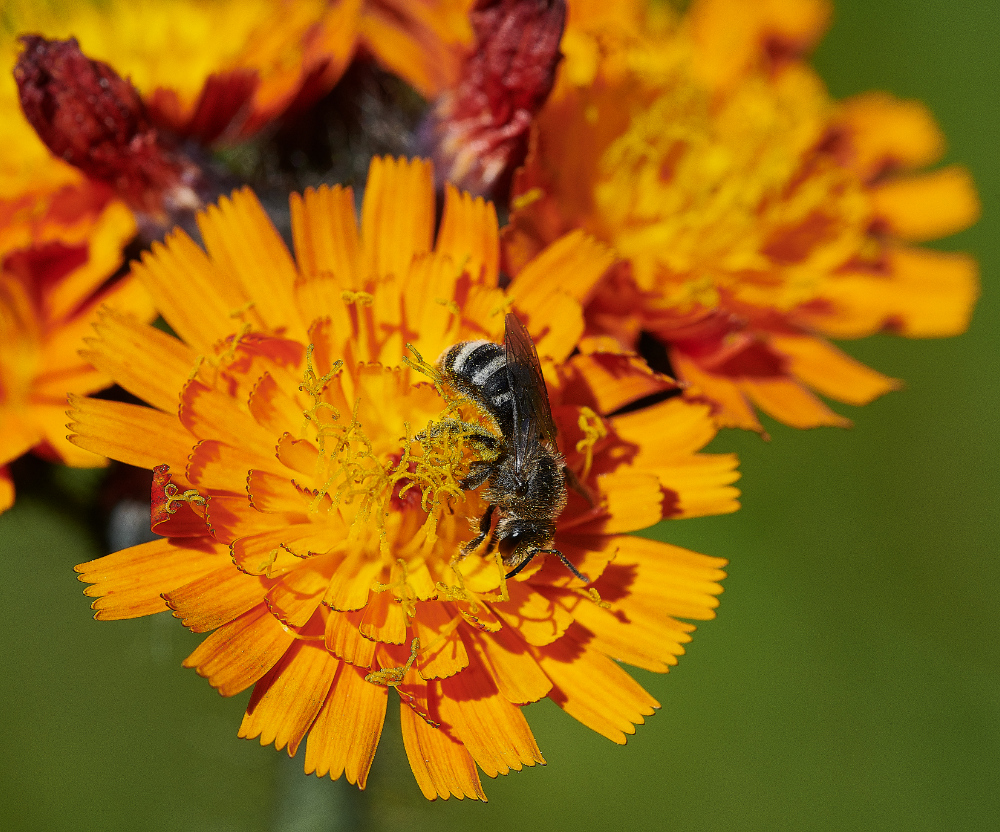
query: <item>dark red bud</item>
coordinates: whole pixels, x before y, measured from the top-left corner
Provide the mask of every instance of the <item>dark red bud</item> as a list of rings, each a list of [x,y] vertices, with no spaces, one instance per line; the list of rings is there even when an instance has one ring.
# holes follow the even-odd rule
[[[555,79],[555,71],[560,58],[559,45],[565,25],[566,0],[478,0],[470,16],[476,36],[476,46],[465,62],[460,83],[437,100],[426,135],[432,145],[431,151],[442,177],[474,193],[507,198],[513,170],[524,161],[531,120],[547,99]]]
[[[134,86],[103,62],[89,59],[82,53],[76,40],[56,41],[32,34],[20,38],[25,47],[13,69],[24,114],[50,151],[92,178],[110,185],[121,199],[138,212],[158,216],[196,199],[192,185],[198,177],[197,167],[176,150],[173,142],[150,123],[142,99]]]

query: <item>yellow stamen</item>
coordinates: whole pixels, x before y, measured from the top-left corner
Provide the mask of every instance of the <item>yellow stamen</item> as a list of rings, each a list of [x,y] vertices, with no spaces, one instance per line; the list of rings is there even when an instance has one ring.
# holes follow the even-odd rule
[[[365,680],[370,683],[390,687],[395,687],[400,685],[416,659],[420,646],[420,639],[415,637],[411,643],[411,651],[409,659],[403,667],[391,668],[384,668],[366,675]]]
[[[166,511],[172,515],[177,511],[179,507],[178,503],[185,502],[192,503],[200,506],[204,506],[208,503],[208,498],[203,496],[195,489],[188,489],[181,494],[176,484],[169,482],[164,489],[164,494],[167,500],[165,506]]]
[[[583,467],[578,474],[579,480],[586,480],[589,475],[593,461],[593,450],[596,443],[607,436],[607,430],[601,417],[590,408],[585,406],[581,410],[578,419],[578,425],[584,435],[575,445],[575,450],[584,455]]]
[[[406,561],[399,557],[397,564],[400,570],[399,577],[389,585],[376,581],[372,584],[372,591],[378,593],[391,591],[401,606],[405,615],[411,621],[416,615],[416,604],[418,596],[408,582],[408,567]]]

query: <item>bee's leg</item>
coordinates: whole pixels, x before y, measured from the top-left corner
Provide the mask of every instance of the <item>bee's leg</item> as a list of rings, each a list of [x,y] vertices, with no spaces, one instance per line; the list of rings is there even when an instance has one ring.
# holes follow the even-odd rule
[[[470,463],[468,475],[459,482],[459,486],[464,490],[474,490],[483,484],[489,477],[492,465],[479,461]]]
[[[471,445],[488,457],[490,462],[498,457],[502,448],[502,444],[498,437],[480,425],[451,418],[445,418],[435,424],[428,430],[421,431],[413,437],[418,440],[448,434],[460,434],[465,436]]]
[[[468,555],[479,547],[490,532],[492,517],[495,508],[495,504],[490,504],[480,521],[479,528],[479,535],[464,546],[462,550],[462,556]]]

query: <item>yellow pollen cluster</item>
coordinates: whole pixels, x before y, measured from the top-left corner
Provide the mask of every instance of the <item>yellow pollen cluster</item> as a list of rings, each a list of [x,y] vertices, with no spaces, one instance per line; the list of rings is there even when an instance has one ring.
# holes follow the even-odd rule
[[[312,402],[303,412],[303,435],[310,435],[318,449],[318,458],[310,508],[312,513],[339,511],[350,516],[351,539],[361,536],[372,524],[379,534],[381,555],[389,559],[393,550],[386,537],[386,520],[394,510],[389,502],[404,499],[413,491],[419,493],[419,508],[426,516],[418,536],[425,556],[438,540],[438,524],[443,514],[467,496],[460,484],[472,462],[483,458],[484,448],[476,440],[475,427],[458,419],[460,402],[443,388],[436,370],[421,359],[406,364],[431,378],[446,404],[439,417],[428,420],[422,430],[414,435],[410,422],[404,422],[404,436],[400,437],[397,453],[379,453],[359,419],[362,401],[356,398],[349,420],[344,418],[337,408],[328,402],[327,388],[344,369],[343,361],[336,362],[331,370],[320,377],[314,366],[314,345],[307,348],[306,367],[299,388]],[[405,592],[396,596],[405,604]],[[399,581],[406,583],[405,568]]]

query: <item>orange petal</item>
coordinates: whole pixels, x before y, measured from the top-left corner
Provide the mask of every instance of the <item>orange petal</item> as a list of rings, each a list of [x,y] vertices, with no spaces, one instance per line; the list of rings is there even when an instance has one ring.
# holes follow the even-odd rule
[[[220,282],[235,284],[249,300],[267,299],[266,304],[255,304],[250,314],[259,319],[265,330],[284,331],[287,337],[305,336],[305,326],[294,303],[294,287],[297,271],[294,263],[283,241],[250,188],[244,188],[208,207],[197,219],[205,246],[217,271],[226,278]]]
[[[525,704],[539,700],[547,695],[552,686],[551,680],[546,676],[525,643],[518,636],[513,628],[505,627],[496,633],[479,635],[470,639],[480,660],[491,675],[501,694],[514,704]]]
[[[309,506],[305,498],[294,486],[288,477],[259,470],[252,470],[248,473],[246,488],[249,498],[249,505],[258,512],[293,515],[300,514],[305,520]]]
[[[247,496],[237,495],[220,495],[211,497],[207,509],[207,518],[215,535],[219,540],[228,543],[239,538],[272,530],[275,519],[254,511],[249,511]]]
[[[634,734],[636,725],[644,723],[644,717],[652,714],[659,705],[641,686],[616,664],[604,655],[586,646],[587,634],[576,627],[556,643],[537,650],[540,665],[555,685],[548,697],[569,714],[598,733],[619,744],[626,743],[626,734]]]
[[[319,457],[318,449],[308,440],[299,440],[287,433],[282,435],[277,444],[276,455],[279,461],[288,468],[294,471],[311,476],[315,473]]]
[[[941,252],[928,249],[903,248],[890,252],[890,269],[906,289],[893,298],[897,306],[890,310],[895,327],[901,334],[912,337],[946,337],[961,333],[967,329],[974,305],[979,295],[978,266],[974,258],[962,253]]]
[[[72,421],[67,427],[75,433],[69,438],[72,443],[84,449],[141,468],[151,469],[166,462],[174,470],[183,470],[195,439],[184,429],[175,416],[147,407],[111,401],[85,398],[70,395],[69,400],[71,408],[69,414]]]
[[[235,447],[254,446],[262,449],[274,446],[276,437],[260,426],[234,399],[222,392],[209,387],[196,378],[186,384],[181,393],[178,415],[180,421],[197,439],[215,439]]]
[[[473,759],[465,747],[440,729],[432,727],[410,707],[401,702],[401,726],[406,754],[418,785],[425,798],[433,800],[439,797],[446,799],[454,795],[460,799],[466,797],[486,801]]]
[[[655,393],[676,389],[676,384],[671,380],[650,370],[644,361],[633,354],[594,353],[577,355],[570,359],[569,364],[580,380],[567,383],[573,388],[563,396],[578,403],[588,403],[600,414],[610,413],[636,400]],[[577,390],[577,384],[586,389]]]
[[[28,410],[19,415],[12,413],[10,408],[5,405],[7,412],[3,414],[2,430],[0,428],[0,463],[7,463],[19,457],[41,441],[41,434],[35,421],[32,417],[32,411]],[[9,481],[10,475],[8,470],[7,477]]]
[[[99,291],[103,283],[121,266],[123,249],[136,232],[135,215],[121,202],[114,200],[107,203],[88,231],[86,242],[89,248],[86,261],[58,282],[46,286],[45,303],[49,320],[67,320],[86,306]],[[145,303],[138,307],[129,307],[129,311],[150,317],[154,315],[147,298]],[[58,242],[66,244],[70,242],[67,229],[62,229]]]
[[[481,769],[490,777],[509,773],[510,769],[521,770],[522,765],[544,764],[544,760],[521,710],[500,694],[491,679],[475,661],[469,668],[440,682],[441,693],[440,714],[458,740],[463,743]]]
[[[168,592],[163,593],[165,601],[176,617],[193,632],[205,632],[218,628],[261,603],[267,590],[267,582],[255,576],[249,576],[235,568],[231,562]]]
[[[689,383],[690,387],[686,395],[695,401],[707,400],[713,408],[713,417],[718,427],[731,427],[757,431],[763,434],[763,427],[757,418],[753,407],[738,385],[731,379],[703,371],[697,363],[678,350],[670,350],[671,363],[679,378]]]
[[[655,608],[657,615],[706,620],[714,617],[722,587],[719,583],[725,576],[723,559],[713,558],[668,544],[628,535],[606,538],[603,545],[614,548],[615,558],[602,575],[597,587],[603,598],[613,604],[638,609],[644,605]]]
[[[47,443],[56,455],[67,464],[77,467],[100,467],[107,464],[107,460],[88,450],[83,450],[67,436],[65,393],[61,391],[54,405],[36,405],[30,408],[29,417],[40,434],[35,441]],[[68,378],[63,382],[69,382]]]
[[[966,331],[979,291],[978,266],[974,258],[966,254],[918,248],[890,248],[885,254],[887,262],[886,273],[871,274],[860,272],[835,275],[821,288],[820,295],[826,303],[814,317],[810,311],[803,310],[813,327],[832,337],[862,337],[886,328],[910,337],[947,337]]]
[[[662,458],[684,457],[697,452],[716,436],[717,429],[710,416],[708,407],[691,403],[679,398],[673,398],[633,412],[614,417],[609,420],[616,433],[624,439],[637,445],[636,464],[644,467]]]
[[[339,661],[313,642],[296,640],[276,664],[255,686],[238,734],[242,738],[252,739],[259,736],[261,745],[266,746],[273,742],[277,751],[287,746],[289,756],[293,758],[299,744],[314,722],[330,691],[340,665]]]
[[[426,680],[444,678],[455,674],[467,667],[469,663],[469,656],[459,632],[463,619],[454,613],[450,607],[439,601],[426,601],[417,606],[417,616],[412,623],[415,635],[420,639],[421,648],[416,662],[416,666],[421,677]]]
[[[683,644],[690,641],[690,626],[670,626],[674,623],[668,616],[662,615],[652,621],[630,615],[617,608],[604,609],[589,598],[567,594],[563,598],[563,602],[572,613],[577,624],[586,629],[590,636],[589,645],[616,660],[654,672],[667,672],[669,666],[677,663],[677,656],[684,653]],[[611,570],[609,580],[613,580],[616,570]],[[593,587],[600,593],[602,584]]]
[[[224,696],[231,696],[245,689],[259,680],[277,663],[296,639],[292,633],[272,616],[264,604],[260,605],[221,627],[205,639],[184,662],[184,667],[192,667]]]
[[[839,401],[854,405],[863,405],[888,392],[901,388],[901,382],[881,374],[846,355],[824,340],[808,336],[775,336],[770,339],[776,348],[790,358],[789,368],[791,373],[822,394]]]
[[[976,222],[980,214],[980,204],[972,177],[964,167],[953,165],[927,174],[889,180],[872,188],[871,192],[875,214],[887,223],[890,231],[907,241],[921,241],[934,239],[957,232]]]
[[[698,73],[712,85],[725,86],[759,65],[769,44],[778,44],[795,53],[807,50],[820,36],[826,27],[830,14],[830,4],[824,0],[759,0],[750,4],[739,0],[698,0],[691,5],[688,16],[696,45],[694,60]]]
[[[363,553],[354,553],[346,558],[332,576],[323,603],[335,610],[341,611],[358,610],[367,604],[372,583],[384,569],[382,562]]]
[[[326,700],[309,734],[305,759],[305,772],[337,779],[345,772],[349,782],[364,788],[383,728],[387,702],[388,687],[371,684],[365,681],[365,671],[345,664],[341,668]]]
[[[197,360],[197,354],[176,338],[108,307],[103,307],[94,327],[99,338],[86,340],[88,348],[80,353],[81,357],[115,380],[122,387],[153,406],[166,412],[176,412],[181,390],[188,380]]]
[[[10,473],[9,467],[5,466],[0,467],[0,513],[7,510],[14,503],[15,492],[13,482]]]
[[[79,574],[79,580],[92,585],[85,589],[85,595],[98,598],[91,607],[96,610],[95,619],[112,620],[132,618],[164,611],[169,607],[161,596],[213,572],[229,560],[225,547],[203,541],[194,546],[179,545],[174,541],[164,538],[138,545],[74,567]]]
[[[361,236],[365,261],[362,273],[383,277],[393,275],[402,278],[409,270],[410,264],[415,256],[431,250],[434,221],[434,198],[433,177],[430,163],[425,160],[382,157],[376,157],[371,161],[361,214]],[[398,210],[401,205],[407,206],[407,210]]]
[[[367,50],[375,54],[380,64],[415,88],[424,98],[430,100],[458,83],[465,54],[475,43],[469,17],[470,3],[466,0],[446,3],[364,3],[357,25],[358,36]]]
[[[738,478],[736,455],[730,454],[696,454],[717,432],[707,407],[693,404],[681,398],[675,398],[610,420],[616,434],[627,442],[636,444],[637,451],[631,462],[632,467],[655,471],[661,485],[677,494],[676,516],[692,517],[732,512],[738,508],[738,490],[730,485]]]
[[[231,315],[249,304],[252,298],[241,293],[238,282],[219,279],[218,271],[206,254],[187,234],[178,229],[167,235],[163,244],[154,241],[150,252],[143,254],[142,262],[133,264],[132,269],[150,292],[158,309],[174,331],[195,350],[211,355],[213,344],[238,330],[238,323]]]
[[[401,644],[406,640],[407,630],[407,618],[400,603],[390,591],[372,593],[365,608],[360,625],[361,635],[374,641],[393,644]]]
[[[525,314],[540,354],[563,360],[571,353],[583,334],[584,328],[582,309],[600,279],[612,264],[614,257],[609,249],[580,230],[575,230],[555,241],[531,260],[512,282],[508,289],[517,309]]]
[[[492,202],[457,189],[449,183],[445,189],[445,203],[440,227],[437,234],[436,251],[449,256],[453,263],[461,264],[476,284],[492,287],[497,285],[500,253],[498,220],[495,207]]]
[[[326,649],[346,662],[360,668],[371,668],[376,646],[375,642],[363,637],[360,632],[360,626],[363,610],[342,613],[332,610],[328,613],[325,631],[325,641]]]
[[[528,644],[537,645],[546,645],[560,638],[572,622],[572,618],[562,606],[555,603],[537,591],[525,582],[515,580],[507,582],[507,588],[510,598],[508,602],[492,604],[493,610],[507,625],[515,629]]]
[[[546,303],[558,294],[565,294],[582,304],[586,304],[600,279],[615,260],[611,250],[581,230],[574,230],[564,235],[542,250],[511,282],[508,292],[518,305],[528,310],[545,308]]]
[[[317,189],[308,188],[303,195],[291,194],[290,201],[294,246],[301,272],[309,277],[328,273],[335,276],[339,285],[348,289],[360,288],[362,276],[358,272],[360,257],[360,244],[357,226],[353,189],[338,185],[331,188],[324,185]]]
[[[267,594],[266,603],[274,616],[291,627],[300,627],[305,625],[319,606],[329,579],[310,562],[283,575]]]
[[[254,387],[248,401],[248,407],[252,416],[262,428],[276,436],[300,429],[304,419],[303,409],[295,399],[285,391],[284,387],[277,383],[271,373],[265,373]]]
[[[916,168],[925,166],[937,160],[944,153],[944,137],[926,105],[919,101],[898,99],[884,92],[868,92],[847,99],[840,104],[841,115],[851,131],[853,156],[851,164],[864,180],[889,168]]]
[[[593,525],[603,533],[609,534],[648,528],[661,520],[669,508],[658,478],[655,474],[634,470],[630,468],[623,468],[616,471],[598,476],[598,485],[603,503],[604,513],[600,521]],[[578,529],[585,532],[591,530],[589,525]]]
[[[213,492],[227,491],[235,495],[245,495],[247,479],[251,468],[265,468],[269,466],[278,472],[282,468],[273,457],[269,458],[252,447],[238,448],[216,440],[201,440],[192,449],[185,472],[185,477],[192,485],[202,488],[211,488]]]
[[[239,569],[249,575],[277,577],[302,567],[302,560],[287,548],[301,538],[309,538],[313,533],[312,525],[307,522],[293,525],[283,525],[237,539],[232,542],[230,549],[233,561]],[[213,498],[213,502],[218,502],[226,498]]]
[[[459,329],[462,319],[454,310],[458,283],[463,275],[464,261],[454,259],[449,255],[436,253],[417,258],[411,266],[406,279],[406,291],[403,298],[407,320],[420,321],[419,338],[414,340],[414,345],[423,356],[430,360],[442,353],[444,349],[462,339]],[[388,361],[392,357],[383,351],[384,358]]]
[[[739,383],[740,388],[759,408],[780,421],[793,427],[806,428],[824,426],[847,427],[851,425],[850,420],[835,413],[810,392],[793,379],[742,379]]]

